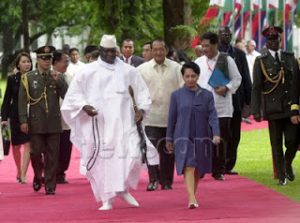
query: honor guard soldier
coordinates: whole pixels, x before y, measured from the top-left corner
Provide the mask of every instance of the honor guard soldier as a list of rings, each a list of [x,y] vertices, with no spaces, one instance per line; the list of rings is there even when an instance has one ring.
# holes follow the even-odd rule
[[[62,75],[62,74],[50,70],[52,59],[52,52],[56,49],[52,46],[43,46],[34,51],[37,55],[37,69],[22,76],[22,83],[19,90],[19,115],[21,132],[30,133],[31,152],[30,156],[34,172],[33,187],[34,191],[39,191],[41,188],[41,183],[42,173],[44,170],[45,180],[45,189],[46,195],[51,195],[55,194],[56,184],[56,172],[58,160],[60,133],[62,132],[59,98],[64,96],[68,87]]]
[[[300,93],[300,57],[298,60],[298,66],[297,66],[294,68],[296,72],[294,78],[292,86],[292,97],[291,114],[291,120],[293,124],[298,125],[299,125],[300,121],[300,112],[299,114],[300,109],[299,105]],[[299,149],[299,143],[300,141],[298,141],[298,151]],[[297,130],[299,131],[299,129]],[[298,133],[299,136],[299,132]]]
[[[270,26],[261,32],[266,39],[266,45],[267,49],[264,54],[256,58],[253,73],[253,84],[251,102],[252,111],[255,120],[259,122],[263,119],[268,121],[269,131],[275,174],[279,181],[279,185],[283,186],[287,184],[287,179],[292,182],[295,177],[292,168],[292,162],[295,156],[297,149],[297,125],[293,125],[290,120],[291,112],[291,89],[297,63],[293,53],[291,53],[279,50],[279,45],[280,47],[282,29],[279,27]],[[283,150],[283,135],[284,137],[286,151]]]

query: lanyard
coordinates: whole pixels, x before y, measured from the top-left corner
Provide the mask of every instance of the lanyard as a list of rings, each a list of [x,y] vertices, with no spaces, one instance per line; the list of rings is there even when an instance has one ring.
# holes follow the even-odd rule
[[[206,60],[206,61],[208,69],[211,73],[212,73],[214,69],[216,64],[215,64],[213,68],[209,65],[208,61],[208,57]]]
[[[96,117],[92,117],[92,126],[93,130],[94,146],[94,150],[92,155],[87,164],[87,171],[90,171],[94,165],[98,156],[100,149],[100,137],[98,125],[98,121]]]

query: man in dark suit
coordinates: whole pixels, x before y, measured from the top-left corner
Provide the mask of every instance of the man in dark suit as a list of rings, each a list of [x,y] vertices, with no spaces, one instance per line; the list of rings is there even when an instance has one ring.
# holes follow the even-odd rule
[[[60,139],[60,134],[62,131],[59,98],[64,96],[68,87],[66,82],[60,73],[50,70],[53,54],[52,54],[55,49],[53,46],[44,46],[39,48],[35,51],[37,55],[37,69],[22,76],[19,92],[19,102],[18,100],[20,127],[22,132],[30,134],[31,151],[30,153],[32,166],[34,171],[33,190],[38,192],[41,188],[42,173],[44,169],[45,176],[45,189],[46,195],[54,195],[56,187],[56,173],[57,169]]]
[[[233,171],[237,158],[237,151],[240,140],[241,127],[242,115],[242,111],[245,105],[249,107],[251,100],[251,90],[252,86],[246,57],[245,53],[241,50],[231,45],[232,34],[229,27],[219,27],[219,34],[220,39],[219,52],[227,52],[229,56],[233,58],[237,66],[239,71],[242,78],[241,85],[233,96],[233,103],[234,111],[233,116],[231,121],[231,125],[232,133],[231,140],[228,144],[228,148],[226,148],[226,161],[225,174],[237,174],[237,172]]]
[[[144,62],[144,59],[138,56],[133,55],[134,51],[134,44],[133,40],[129,39],[125,39],[124,41],[123,39],[121,50],[122,56],[119,58],[122,60],[126,63],[127,63],[135,67],[137,67]]]
[[[262,55],[256,58],[253,71],[253,83],[251,107],[254,119],[259,122],[262,118],[268,121],[268,125],[274,165],[276,176],[279,180],[279,185],[283,186],[287,184],[287,179],[292,182],[295,177],[292,168],[292,162],[296,154],[297,148],[297,136],[298,126],[291,123],[290,118],[291,114],[292,94],[292,85],[294,78],[299,72],[299,70],[296,59],[292,53],[279,50],[281,39],[282,28],[278,27],[270,26],[261,33],[266,37],[266,43],[267,51]],[[283,136],[286,151],[283,150]]]

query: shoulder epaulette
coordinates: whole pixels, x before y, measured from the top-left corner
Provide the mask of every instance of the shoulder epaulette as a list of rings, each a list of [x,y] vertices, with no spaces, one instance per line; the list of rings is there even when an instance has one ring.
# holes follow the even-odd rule
[[[260,55],[256,58],[261,59],[267,57],[268,55],[269,54],[265,53]]]
[[[289,55],[294,56],[294,52],[284,51],[281,52],[284,54],[285,54]]]

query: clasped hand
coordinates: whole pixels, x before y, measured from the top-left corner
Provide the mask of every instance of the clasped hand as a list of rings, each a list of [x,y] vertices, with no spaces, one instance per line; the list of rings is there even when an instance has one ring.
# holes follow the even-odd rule
[[[300,123],[300,115],[295,115],[291,117],[291,122],[296,125]]]
[[[229,89],[225,86],[222,86],[214,88],[215,93],[221,96],[225,96],[228,90]]]
[[[97,110],[92,106],[90,105],[85,105],[83,108],[83,109],[87,114],[88,115],[92,117],[98,114]]]
[[[142,110],[137,110],[135,113],[135,118],[134,118],[136,123],[138,123],[142,121],[143,119],[144,111]]]

